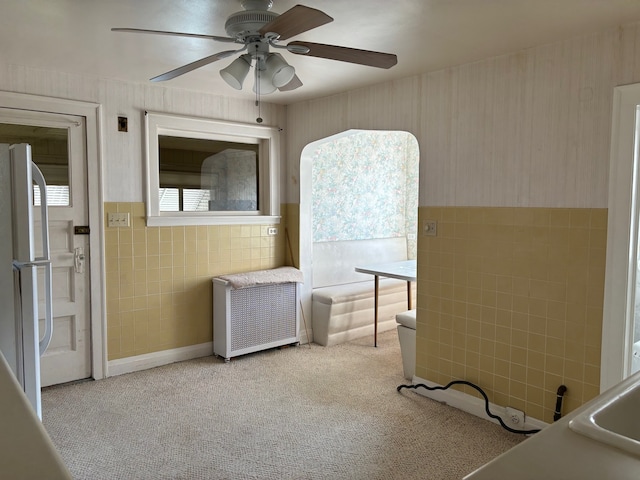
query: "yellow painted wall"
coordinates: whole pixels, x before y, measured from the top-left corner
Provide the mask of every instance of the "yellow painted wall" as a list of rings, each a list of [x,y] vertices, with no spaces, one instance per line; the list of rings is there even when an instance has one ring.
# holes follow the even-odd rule
[[[420,207],[419,225],[428,220],[437,220],[437,236],[419,235],[417,326],[417,376],[443,385],[454,379],[468,380],[479,385],[494,403],[517,408],[536,418],[552,423],[558,385],[564,384],[568,387],[563,410],[567,413],[599,394],[601,336],[607,225],[607,210],[584,208],[496,208],[470,207]],[[478,395],[471,387],[460,387],[466,393]]]
[[[223,274],[274,268],[285,264],[285,231],[286,205],[282,209],[283,221],[278,225],[146,227],[144,204],[140,202],[126,203],[104,203],[105,219],[105,245],[108,351],[109,360],[208,342],[212,342],[212,277]],[[131,227],[108,227],[107,215],[112,212],[130,212]],[[277,236],[269,236],[266,229],[270,226],[279,227]]]

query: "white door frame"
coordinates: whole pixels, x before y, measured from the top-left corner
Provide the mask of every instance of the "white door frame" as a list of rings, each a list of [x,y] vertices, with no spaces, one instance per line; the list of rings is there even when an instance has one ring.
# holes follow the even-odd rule
[[[636,255],[638,243],[638,146],[639,139],[636,132],[640,124],[640,84],[615,87],[614,94],[608,199],[608,226],[601,357],[601,391],[608,389],[628,376],[631,372],[631,358],[633,338],[633,324],[637,260]]]
[[[107,370],[105,293],[104,282],[104,240],[102,169],[101,130],[101,108],[99,104],[0,91],[0,106],[14,109],[83,116],[86,120],[87,178],[88,200],[89,225],[90,229],[89,244],[91,262],[90,275],[90,301],[89,320],[91,328],[91,351],[92,377],[96,379],[105,378]]]

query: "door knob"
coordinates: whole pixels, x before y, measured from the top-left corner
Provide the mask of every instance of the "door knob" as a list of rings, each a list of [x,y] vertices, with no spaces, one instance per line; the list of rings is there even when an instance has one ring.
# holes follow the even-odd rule
[[[84,251],[82,247],[77,247],[74,251],[74,261],[75,269],[76,273],[84,273],[84,266],[85,258]]]

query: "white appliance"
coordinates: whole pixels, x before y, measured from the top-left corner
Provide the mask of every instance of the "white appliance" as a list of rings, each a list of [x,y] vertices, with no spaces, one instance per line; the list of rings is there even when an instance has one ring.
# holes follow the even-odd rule
[[[31,147],[27,144],[6,145],[0,143],[0,350],[23,388],[38,417],[42,418],[40,394],[40,358],[51,340],[52,330],[52,269],[49,252],[48,213],[46,197],[46,184],[42,173],[31,159]],[[39,331],[38,268],[43,269],[44,277],[44,292],[40,292],[44,300],[44,331],[41,338]],[[33,207],[34,183],[38,186],[40,194],[40,206]],[[33,237],[39,229],[42,240]],[[41,217],[36,221],[38,210]]]

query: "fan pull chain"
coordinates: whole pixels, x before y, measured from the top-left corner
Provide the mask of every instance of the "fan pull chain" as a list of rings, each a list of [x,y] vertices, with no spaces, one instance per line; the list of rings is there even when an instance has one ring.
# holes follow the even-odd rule
[[[264,121],[261,117],[260,93],[260,82],[259,59],[256,59],[255,72],[255,85],[256,99],[255,104],[258,108],[258,116],[255,121],[260,124]]]

